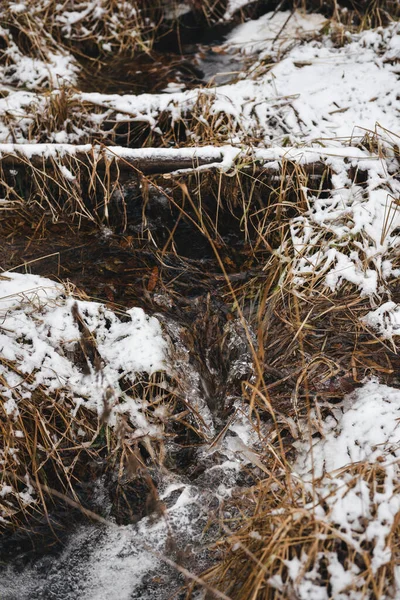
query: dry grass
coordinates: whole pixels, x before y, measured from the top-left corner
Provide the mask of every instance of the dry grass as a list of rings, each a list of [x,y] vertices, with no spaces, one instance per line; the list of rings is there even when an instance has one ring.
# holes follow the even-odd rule
[[[224,536],[214,549],[225,557],[203,576],[208,583],[223,591],[232,599],[249,600],[280,600],[304,598],[307,593],[307,578],[315,584],[314,593],[319,587],[322,594],[325,589],[329,597],[334,597],[334,589],[331,582],[333,575],[329,569],[336,559],[343,569],[351,572],[352,566],[356,569],[347,588],[342,591],[343,597],[375,598],[394,597],[394,575],[399,538],[398,522],[394,524],[389,540],[390,547],[393,551],[393,558],[376,572],[371,565],[372,543],[361,550],[357,548],[357,544],[341,531],[340,526],[329,520],[329,511],[322,517],[315,498],[309,488],[305,489],[301,483],[288,476],[288,470],[276,466],[271,468],[271,474],[241,498],[235,498],[245,512],[245,517],[230,521],[221,518]],[[371,493],[382,477],[379,465],[363,464],[348,467],[346,471],[353,483],[348,483],[349,489],[359,481],[369,482]]]
[[[400,9],[397,0],[350,0],[347,2],[340,2],[340,0],[292,0],[286,4],[310,13],[315,12],[321,12],[331,19],[333,24],[341,25],[354,32],[387,25],[391,20],[397,20],[400,16]]]
[[[35,386],[35,371],[27,376],[17,361],[9,361],[3,355],[0,359],[2,369],[0,399],[1,470],[0,525],[2,531],[34,528],[52,515],[64,504],[74,507],[90,518],[104,519],[112,516],[120,523],[135,522],[144,516],[153,512],[159,500],[154,482],[164,470],[167,457],[165,444],[175,444],[176,451],[190,443],[199,444],[205,437],[204,421],[195,408],[187,404],[183,387],[184,375],[177,368],[172,376],[160,371],[149,377],[144,373],[124,377],[119,383],[124,392],[124,400],[109,386],[103,386],[103,409],[99,415],[77,400],[72,390],[62,386],[55,392],[42,385]],[[95,341],[76,307],[81,337],[75,340],[73,355],[69,356],[74,367],[84,373],[94,369],[99,380],[103,378],[100,355]],[[123,410],[115,416],[113,412],[116,406],[130,399],[142,405],[143,420],[154,426],[153,433],[138,434],[137,428]],[[95,486],[105,476],[108,482],[108,491],[111,508],[107,505],[100,509],[96,502]],[[88,299],[86,295],[71,287],[65,291],[80,299]],[[25,303],[25,310],[34,312],[40,310],[33,301],[32,307]],[[23,381],[10,389],[10,377]],[[123,317],[125,311],[114,307],[115,312]],[[12,397],[16,409],[6,403]],[[115,424],[108,424],[112,413]],[[64,349],[60,347],[57,351],[64,356]],[[105,514],[96,515],[104,508]]]
[[[77,409],[73,398],[62,392],[54,394],[41,385],[32,393],[21,384],[15,393],[18,406],[17,413],[8,414],[4,406],[7,398],[1,395],[0,431],[2,442],[0,454],[2,463],[0,482],[2,493],[0,501],[0,528],[4,531],[23,529],[28,531],[48,519],[50,524],[57,516],[57,509],[65,503],[74,507],[90,518],[102,519],[114,517],[117,523],[132,523],[153,512],[158,498],[154,482],[163,470],[166,457],[165,443],[177,443],[178,449],[187,437],[199,443],[203,437],[204,424],[195,411],[180,398],[180,389],[176,382],[166,379],[163,374],[157,374],[146,381],[143,377],[134,383],[126,382],[128,396],[146,404],[145,417],[160,429],[160,436],[145,435],[138,437],[130,421],[122,414],[118,417],[116,426],[109,427],[110,401],[114,405],[120,401],[110,389],[104,396],[104,412],[99,416],[82,406]],[[95,486],[105,477],[108,482],[109,504],[99,508],[96,499]],[[24,377],[13,364],[2,359],[3,367]],[[1,384],[7,387],[5,380]]]
[[[102,0],[98,6],[90,5],[84,2],[73,2],[69,7],[51,0],[29,1],[26,9],[22,11],[15,10],[12,2],[5,2],[2,7],[1,18],[4,27],[8,27],[19,48],[23,54],[45,58],[49,51],[60,48],[60,45],[72,49],[78,55],[98,56],[109,52],[117,54],[123,52],[133,55],[139,52],[146,52],[150,51],[156,28],[156,24],[153,19],[159,9],[158,4],[154,3],[146,16],[135,3],[128,3],[117,0]]]
[[[218,299],[228,316],[222,325],[210,309],[193,324],[194,333],[203,339],[188,346],[192,354],[204,343],[224,377],[231,357],[227,348],[225,322],[237,319],[244,330],[255,367],[251,379],[235,383],[235,392],[250,404],[259,431],[265,421],[274,429],[260,450],[262,469],[258,469],[259,483],[236,497],[220,510],[221,539],[214,549],[219,562],[203,576],[208,584],[230,597],[245,600],[299,598],[298,582],[314,569],[330,595],[329,561],[334,554],[345,567],[356,565],[359,571],[349,587],[368,599],[390,595],[400,546],[397,520],[388,539],[393,558],[376,572],[371,569],[371,547],[355,550],[326,512],[324,519],[316,512],[317,481],[312,489],[293,476],[294,440],[317,432],[311,409],[318,404],[323,419],[367,376],[376,375],[383,381],[392,384],[400,367],[397,349],[366,328],[360,319],[371,309],[369,298],[362,298],[349,282],[334,293],[325,286],[323,273],[312,269],[300,286],[296,278],[295,263],[299,258],[293,250],[290,229],[293,218],[307,214],[306,187],[317,197],[329,195],[331,171],[322,161],[307,167],[282,159],[278,172],[263,168],[249,158],[226,174],[213,169],[166,177],[119,169],[117,162],[101,163],[89,153],[84,160],[70,155],[44,162],[20,157],[2,164],[0,172],[1,210],[11,213],[39,208],[44,218],[55,221],[69,214],[78,225],[88,220],[100,226],[116,224],[122,233],[127,229],[129,208],[124,190],[125,183],[138,187],[144,213],[155,195],[165,196],[177,217],[166,239],[154,233],[144,219],[141,232],[128,243],[148,241],[162,266],[171,255],[182,261],[182,271],[194,265],[179,254],[179,223],[189,225],[212,249],[216,274],[197,270],[192,281],[218,284]],[[11,418],[1,406],[0,423],[2,471],[0,483],[12,489],[0,499],[5,528],[22,528],[42,519],[62,497],[90,507],[90,499],[81,484],[106,472],[117,473],[116,513],[127,523],[146,513],[146,502],[153,507],[156,494],[151,471],[170,467],[165,444],[193,446],[210,443],[202,416],[185,401],[189,387],[179,370],[166,385],[163,376],[143,380],[130,390],[133,397],[146,399],[150,421],[156,407],[165,406],[161,438],[132,441],[132,427],[123,419],[114,430],[107,426],[107,398],[102,418],[82,407],[73,414],[73,398],[61,399],[41,386],[31,396],[19,388],[19,413]],[[226,116],[211,114],[209,95],[203,94],[192,112],[173,125],[169,114],[159,114],[160,136],[128,115],[126,121],[117,120],[115,111],[100,106],[94,109],[101,117],[95,130],[92,105],[81,103],[67,86],[47,95],[42,103],[32,107],[28,125],[9,114],[5,118],[16,139],[22,126],[27,139],[47,142],[64,129],[80,143],[96,140],[133,146],[218,144],[235,135],[240,127]],[[22,54],[44,58],[62,44],[78,55],[131,54],[150,52],[163,19],[158,5],[150,16],[141,12],[126,14],[127,4],[106,0],[100,20],[90,13],[69,32],[63,28],[55,2],[42,0],[25,13],[8,12],[4,22]],[[328,3],[334,19],[358,29],[377,26],[398,15],[398,2],[353,3],[346,17],[336,2]],[[379,463],[350,465],[344,475],[376,487],[383,477]],[[386,161],[387,145],[381,144],[378,136],[366,135],[362,145]],[[195,7],[210,21],[221,15],[222,3],[198,2]],[[379,279],[382,295],[399,302],[399,281]],[[162,291],[179,301],[176,285],[154,272]],[[143,504],[133,509],[128,487],[140,481]],[[399,205],[393,199],[382,235],[383,239]],[[290,576],[289,561],[301,561],[298,578]],[[364,242],[361,235],[348,242],[347,254]],[[302,9],[317,10],[320,2],[301,2]],[[392,144],[389,152],[398,163],[398,146]],[[17,366],[0,358],[4,367],[17,372]],[[329,242],[329,236],[321,230],[320,244]],[[398,268],[399,255],[394,251],[390,257]],[[260,140],[249,136],[246,140],[250,145]],[[354,183],[360,174],[348,171]],[[228,511],[237,516],[227,521]],[[147,292],[153,286],[150,274]],[[133,40],[130,31],[139,32]],[[366,256],[365,269],[371,266]]]
[[[73,214],[79,221],[83,219],[99,223],[108,218],[108,207],[112,197],[120,188],[119,178],[106,165],[104,169],[97,171],[97,159],[88,155],[88,160],[84,162],[72,156],[63,161],[63,166],[56,160],[51,160],[52,165],[46,165],[46,161],[39,161],[34,164],[28,159],[18,158],[15,164],[15,170],[2,165],[2,178],[5,206],[10,205],[23,207],[27,203],[42,207],[51,217],[55,221],[64,213]]]
[[[1,6],[0,17],[4,32],[2,38],[7,46],[12,39],[23,56],[48,60],[51,53],[62,48],[72,52],[74,56],[89,59],[92,63],[91,72],[95,63],[110,56],[123,55],[127,58],[150,53],[156,41],[175,30],[175,37],[179,38],[179,26],[175,14],[179,15],[179,4],[176,0],[145,2],[138,0],[131,2],[124,2],[120,0],[103,0],[95,5],[84,1],[74,0],[69,3],[59,3],[54,0],[29,0],[23,10],[18,10],[13,2],[7,0]],[[224,14],[224,3],[219,1],[198,0],[188,3],[192,11],[194,20],[192,27],[202,23],[206,26],[219,20]],[[10,58],[3,51],[0,60],[6,61]]]
[[[226,509],[236,516],[230,520],[220,515],[222,537],[214,549],[219,562],[204,575],[207,584],[231,598],[245,599],[300,598],[298,586],[311,571],[322,586],[331,589],[329,566],[335,555],[346,570],[355,564],[358,570],[349,588],[360,593],[362,598],[379,598],[390,594],[399,542],[397,521],[389,537],[394,558],[376,572],[371,568],[371,546],[357,551],[326,512],[322,518],[315,507],[318,482],[311,488],[292,476],[295,439],[318,431],[318,423],[310,417],[312,406],[318,405],[322,420],[369,374],[391,384],[399,367],[398,350],[366,329],[359,319],[371,309],[368,298],[363,298],[347,283],[336,294],[327,289],[322,276],[312,272],[300,287],[296,281],[290,234],[291,219],[308,211],[303,189],[308,188],[329,194],[330,170],[322,163],[306,167],[283,160],[277,173],[249,161],[226,173],[198,170],[175,176],[145,176],[134,169],[131,179],[140,181],[144,210],[154,195],[164,195],[178,216],[167,240],[158,238],[144,222],[140,238],[148,237],[162,264],[169,255],[179,256],[179,222],[187,223],[208,242],[214,253],[220,284],[219,293],[232,318],[238,318],[246,333],[255,366],[252,380],[243,381],[240,393],[250,406],[261,433],[263,421],[275,429],[259,450],[261,463],[253,463],[252,470],[259,468],[260,483],[235,497]],[[185,436],[187,445],[210,444],[202,417],[181,399],[187,395],[184,379],[178,372],[176,385],[168,392],[156,382],[145,382],[136,392],[154,406],[161,401],[167,406],[163,438],[132,446],[127,422],[113,432],[93,415],[81,409],[72,419],[68,400],[61,404],[43,388],[28,400],[21,399],[22,405],[16,423],[2,415],[5,465],[1,482],[14,488],[3,500],[3,511],[7,511],[8,527],[20,527],[48,513],[52,489],[86,507],[91,505],[80,491],[80,482],[94,475],[89,470],[94,459],[109,469],[116,469],[122,481],[137,482],[139,472],[146,497],[155,493],[143,453],[159,468],[168,463],[164,442]],[[74,176],[66,175],[55,160],[51,169],[26,160],[17,178],[18,185],[12,184],[8,166],[2,173],[4,195],[12,205],[36,204],[55,220],[68,211],[79,222],[88,219],[103,225],[114,216],[116,198],[120,204],[120,226],[127,222],[121,175],[116,165],[100,168],[90,157],[84,163],[71,156],[64,164]],[[344,473],[351,480],[363,480],[374,489],[382,477],[379,465],[359,464],[349,466]],[[132,511],[132,501],[123,484],[118,486],[117,511],[130,521],[143,511]],[[209,314],[209,334],[204,319],[194,329],[194,335],[203,336],[207,345],[216,335],[216,323]],[[385,159],[386,146],[371,135],[362,142]],[[29,482],[39,497],[35,503],[24,504],[23,497]],[[382,281],[396,302],[399,294],[398,281]],[[291,576],[290,563],[301,561],[296,577]],[[219,352],[230,361],[221,336]],[[165,282],[164,291],[172,294],[174,286]],[[84,431],[84,442],[77,435],[78,428]],[[232,253],[232,239],[234,234],[236,253]],[[23,437],[15,437],[15,430],[23,431]],[[393,254],[394,266],[398,266],[398,255]],[[256,331],[256,342],[250,331]]]
[[[177,182],[177,189],[167,196],[179,205],[183,218],[191,218],[212,246],[226,281],[225,298],[248,332],[249,324],[257,334],[257,343],[253,343],[255,383],[243,382],[242,393],[253,409],[259,424],[268,419],[275,424],[275,432],[265,441],[260,451],[263,465],[259,484],[245,492],[241,489],[220,511],[221,541],[214,546],[217,564],[203,575],[206,582],[231,598],[243,600],[304,598],[307,592],[299,588],[308,579],[327,591],[329,598],[335,594],[334,571],[336,565],[352,574],[350,583],[343,593],[359,598],[395,598],[395,571],[399,542],[398,518],[394,523],[387,540],[393,558],[375,570],[372,563],[373,542],[358,546],[357,540],[371,522],[367,518],[361,531],[356,530],[353,538],[346,536],[321,499],[326,491],[322,482],[315,481],[309,486],[293,475],[292,466],[295,455],[293,442],[300,437],[320,435],[320,425],[340,404],[345,395],[357,388],[365,377],[378,376],[380,381],[396,385],[399,362],[397,346],[386,342],[364,327],[361,319],[370,309],[370,300],[359,295],[351,284],[344,284],[339,292],[333,292],[324,285],[323,277],[313,273],[300,286],[293,275],[292,264],[293,256],[287,246],[285,256],[276,252],[289,238],[289,223],[294,216],[308,210],[301,191],[311,183],[322,192],[329,187],[329,172],[319,169],[317,178],[299,166],[282,163],[278,187],[273,176],[246,169],[210,180],[209,174],[195,174]],[[373,516],[377,513],[379,501],[374,495],[385,479],[386,473],[381,464],[366,463],[348,465],[338,474],[345,489],[350,490],[361,482],[369,487],[371,503],[369,509]],[[247,266],[234,264],[234,256],[224,244],[224,226],[229,214],[236,219],[238,237],[247,245]],[[384,284],[394,302],[399,300],[398,281],[394,279]],[[236,283],[235,274],[243,268],[254,275],[248,281]],[[363,142],[376,150],[380,148],[379,139],[368,137]],[[210,198],[214,199],[218,210],[210,212]],[[398,265],[398,252],[390,256]],[[397,479],[393,495],[400,492]],[[188,586],[189,597],[195,588]],[[238,515],[227,520],[226,514]]]

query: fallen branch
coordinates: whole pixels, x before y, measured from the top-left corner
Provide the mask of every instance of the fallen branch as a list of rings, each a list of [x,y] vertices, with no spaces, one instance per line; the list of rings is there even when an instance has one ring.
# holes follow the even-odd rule
[[[78,163],[99,169],[107,168],[114,163],[122,173],[133,169],[144,174],[160,174],[186,170],[210,168],[226,171],[234,167],[241,168],[255,165],[260,172],[277,174],[283,163],[301,166],[305,173],[320,175],[330,164],[330,158],[345,159],[349,164],[375,160],[379,157],[354,147],[344,148],[292,148],[274,147],[267,149],[242,149],[229,146],[216,147],[212,146],[176,148],[144,148],[136,149],[120,147],[109,147],[98,145],[46,144],[0,144],[0,165],[13,169],[21,163],[41,169],[49,169],[55,166],[68,167],[71,159],[75,159]]]
[[[221,164],[224,158],[223,152],[218,148],[211,147],[178,149],[174,148],[152,148],[134,149],[117,147],[107,148],[103,146],[60,144],[0,144],[0,165],[13,168],[21,163],[41,169],[47,169],[52,168],[56,165],[69,167],[69,159],[75,159],[78,163],[99,169],[105,168],[116,162],[120,171],[126,171],[132,168],[146,174],[163,173]]]

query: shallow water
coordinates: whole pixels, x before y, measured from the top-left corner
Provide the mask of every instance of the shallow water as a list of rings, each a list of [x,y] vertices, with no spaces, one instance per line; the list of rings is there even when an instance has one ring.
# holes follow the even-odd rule
[[[199,31],[201,35],[195,33],[191,37],[191,29],[182,37],[188,42],[178,43],[174,35],[162,41],[150,54],[144,54],[133,58],[129,56],[114,56],[97,61],[79,58],[83,71],[79,82],[80,91],[91,92],[126,94],[159,93],[165,91],[174,91],[204,86],[232,83],[245,68],[244,60],[240,53],[223,49],[225,38],[234,27],[233,23]]]

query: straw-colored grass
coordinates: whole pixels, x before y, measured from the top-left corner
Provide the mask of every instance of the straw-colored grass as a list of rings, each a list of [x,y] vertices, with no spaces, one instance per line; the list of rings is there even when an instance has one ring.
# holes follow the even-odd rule
[[[309,573],[310,593],[312,581],[315,585],[314,592],[320,587],[321,595],[325,589],[328,597],[333,597],[330,568],[336,565],[350,573],[354,569],[349,585],[342,592],[342,597],[373,598],[395,598],[394,580],[399,540],[398,521],[394,525],[388,541],[394,557],[376,572],[371,565],[371,553],[373,546],[365,547],[360,551],[330,518],[328,512],[323,518],[311,490],[303,487],[301,483],[289,478],[288,471],[277,467],[256,486],[241,498],[236,498],[231,502],[240,504],[246,515],[228,521],[221,516],[221,523],[224,535],[214,549],[225,557],[202,576],[205,580],[228,595],[231,599],[250,600],[280,600],[305,598],[307,587],[304,583]],[[348,467],[346,473],[350,476],[349,489],[359,481],[368,482],[372,493],[383,476],[379,465],[360,464]],[[372,509],[377,510],[377,504]]]
[[[336,293],[326,288],[323,277],[313,273],[299,286],[294,276],[295,259],[290,240],[290,225],[294,216],[305,214],[308,208],[303,191],[307,187],[329,194],[329,169],[322,163],[306,167],[283,160],[277,173],[253,163],[240,164],[229,172],[195,170],[179,175],[144,175],[134,169],[131,178],[140,180],[144,210],[154,194],[164,196],[179,215],[168,240],[159,240],[144,221],[140,241],[147,235],[162,265],[169,254],[176,254],[180,220],[187,222],[211,245],[219,272],[202,277],[218,283],[218,292],[231,316],[241,323],[251,350],[254,366],[253,377],[242,383],[241,397],[250,404],[256,429],[267,423],[271,434],[264,440],[250,469],[259,476],[259,483],[235,496],[220,517],[221,539],[215,546],[216,565],[203,575],[208,586],[233,599],[297,598],[297,587],[307,574],[317,572],[320,584],[330,590],[329,564],[337,558],[349,570],[353,564],[359,571],[349,587],[361,593],[361,598],[380,598],[384,592],[390,598],[399,541],[397,521],[389,538],[394,558],[376,572],[372,570],[369,547],[357,552],[326,512],[322,519],[315,507],[318,482],[311,488],[293,476],[291,465],[295,456],[294,440],[315,433],[318,424],[309,412],[316,403],[322,419],[329,415],[333,407],[367,375],[376,375],[390,384],[399,366],[397,349],[366,328],[360,319],[371,309],[368,298],[362,298],[348,282]],[[3,499],[3,511],[7,511],[7,527],[21,527],[49,512],[49,503],[63,496],[89,508],[78,483],[88,476],[89,463],[95,458],[109,468],[117,468],[121,476],[149,470],[139,448],[130,446],[127,423],[112,431],[92,414],[80,410],[72,419],[68,400],[60,403],[42,388],[25,402],[15,423],[3,415],[2,421],[4,468],[1,482],[14,490]],[[122,173],[115,164],[101,168],[89,160],[84,163],[71,156],[64,163],[70,173],[65,174],[57,162],[45,168],[25,159],[18,186],[11,185],[8,166],[2,173],[4,193],[10,202],[22,206],[34,205],[55,219],[69,212],[79,222],[89,219],[100,224],[112,219],[115,197],[122,198]],[[201,414],[182,401],[186,394],[184,377],[177,376],[178,386],[166,400],[165,439],[147,443],[145,451],[160,468],[169,461],[164,442],[183,430],[194,433],[197,444],[211,444]],[[372,487],[379,484],[381,473],[379,465],[359,464],[347,467],[345,476],[366,482]],[[210,311],[193,332],[211,344],[217,323]],[[141,388],[150,404],[158,403],[167,390],[151,382]],[[235,257],[224,237],[235,232],[239,250]],[[123,485],[117,509],[130,515],[129,500],[123,500]],[[398,281],[381,281],[396,299],[398,293]],[[384,153],[377,139],[366,138],[370,150]],[[229,358],[221,336],[218,356]],[[165,283],[163,292],[175,294],[173,285]],[[296,577],[291,576],[290,565],[300,564]],[[29,502],[30,485],[37,501]],[[77,437],[77,429],[84,431],[84,441]],[[397,266],[399,256],[394,252],[391,258]],[[15,437],[15,430],[23,432],[23,437]],[[228,512],[235,516],[227,520]]]
[[[123,401],[112,388],[105,386],[102,394],[103,410],[98,414],[81,403],[77,405],[74,390],[62,387],[54,393],[43,384],[34,387],[36,373],[26,374],[17,361],[11,361],[2,356],[0,360],[2,369],[0,400],[0,455],[1,465],[0,528],[4,530],[30,529],[55,512],[60,504],[66,503],[82,511],[83,515],[101,520],[113,516],[119,522],[134,522],[151,511],[149,497],[157,493],[152,479],[165,469],[166,455],[166,443],[175,445],[177,450],[189,443],[201,443],[206,434],[203,419],[194,406],[190,406],[185,400],[184,375],[176,366],[172,376],[160,371],[148,377],[145,373],[135,374],[120,381],[124,394]],[[98,379],[102,377],[101,357],[95,341],[77,307],[76,317],[80,322],[81,338],[74,340],[74,351],[70,358],[74,367],[83,372],[89,369],[96,370]],[[109,418],[116,405],[129,399],[142,405],[144,419],[155,426],[158,433],[138,435],[136,427],[122,411],[110,426]],[[110,481],[109,496],[112,507],[110,516],[109,505],[104,506],[105,514],[98,514],[99,508],[88,484],[95,485],[104,476]],[[65,288],[65,293],[88,300],[86,295],[70,286]],[[40,307],[25,303],[25,310],[33,312],[40,321]],[[15,376],[23,381],[10,390],[8,380]],[[133,493],[140,499],[133,505],[129,500]],[[115,307],[117,314],[124,315],[125,311]],[[60,347],[57,351],[63,356],[64,350]],[[178,360],[178,356],[171,356],[171,361]],[[14,408],[9,405],[10,393]]]
[[[331,169],[322,160],[307,166],[283,158],[276,169],[265,168],[250,157],[242,158],[227,172],[194,168],[188,173],[146,175],[137,168],[122,168],[118,161],[101,161],[89,152],[84,158],[72,155],[40,160],[11,155],[0,167],[1,215],[40,213],[39,223],[71,217],[77,226],[87,221],[100,226],[114,226],[126,234],[129,208],[124,185],[135,185],[144,215],[141,231],[127,236],[130,247],[148,242],[160,265],[146,278],[148,295],[157,284],[164,295],[178,302],[180,293],[174,279],[162,278],[166,259],[173,257],[182,265],[175,279],[193,269],[192,280],[204,286],[206,308],[192,325],[181,355],[171,333],[171,362],[184,363],[184,356],[198,354],[196,366],[205,364],[205,375],[210,376],[210,363],[203,356],[212,356],[213,375],[225,380],[233,351],[229,347],[228,325],[234,321],[243,329],[254,369],[234,381],[235,391],[250,406],[254,427],[261,433],[267,423],[270,435],[262,441],[250,470],[259,483],[234,496],[220,511],[221,540],[212,549],[219,561],[203,575],[209,587],[234,600],[298,599],[298,585],[307,572],[316,571],[320,582],[331,594],[329,565],[334,556],[349,570],[353,564],[359,569],[349,588],[367,598],[391,597],[394,571],[399,555],[399,523],[397,517],[388,541],[393,558],[376,572],[371,568],[370,547],[357,552],[326,512],[322,518],[318,510],[319,481],[310,487],[293,475],[292,465],[296,455],[294,440],[318,434],[317,406],[321,420],[331,415],[334,407],[367,376],[376,375],[382,382],[394,383],[399,368],[398,347],[367,328],[361,319],[371,310],[370,298],[361,297],[355,286],[346,281],[334,292],[326,284],[324,271],[312,268],[299,282],[296,266],[310,249],[305,247],[301,256],[294,249],[290,228],[294,218],[308,215],[308,192],[317,198],[331,194]],[[166,449],[176,438],[190,446],[213,444],[200,411],[186,401],[190,386],[178,366],[170,381],[162,375],[142,380],[129,391],[147,401],[150,421],[157,406],[164,406],[161,438],[132,443],[129,423],[123,419],[114,430],[107,425],[107,401],[100,417],[82,407],[72,413],[73,398],[61,398],[42,387],[25,396],[20,388],[19,413],[11,418],[1,406],[0,425],[2,471],[0,483],[7,491],[0,499],[5,528],[29,527],[49,513],[53,502],[66,501],[91,507],[80,483],[108,472],[118,473],[117,513],[123,513],[129,522],[137,518],[124,494],[124,484],[140,478],[148,495],[156,494],[150,470],[173,468]],[[127,146],[193,146],[199,143],[221,145],[239,133],[249,147],[260,142],[256,132],[247,133],[227,115],[212,113],[212,97],[202,93],[192,111],[173,124],[170,113],[159,113],[156,130],[127,113],[125,122],[113,109],[82,102],[68,84],[32,100],[27,118],[22,123],[17,113],[1,116],[14,138],[51,143],[64,130],[77,142],[122,143]],[[133,55],[151,51],[164,19],[158,3],[149,14],[115,0],[104,0],[100,19],[91,11],[69,30],[61,21],[64,8],[53,1],[32,2],[29,12],[13,12],[8,4],[2,8],[5,29],[22,55],[45,59],[61,45],[76,55],[102,60],[107,54]],[[345,43],[344,26],[358,30],[380,25],[398,16],[398,2],[353,3],[346,14],[335,1],[322,4],[331,11],[335,43]],[[180,225],[184,221],[212,249],[215,272],[206,272],[178,253]],[[154,197],[163,197],[178,216],[166,239],[154,232],[144,216]],[[369,132],[359,145],[391,165],[393,179],[398,177],[399,151],[397,142],[388,144]],[[380,486],[383,476],[380,464],[351,464],[342,474],[348,482],[362,480],[372,488]],[[382,298],[399,299],[399,280],[378,274],[378,290]],[[223,15],[223,3],[195,2],[195,8],[209,23]],[[384,242],[398,212],[398,198],[391,198],[380,240]],[[368,241],[364,233],[349,238],[345,252],[348,256]],[[331,233],[320,227],[316,253],[331,243]],[[209,407],[220,420],[226,417],[225,406],[216,407],[207,396]],[[223,318],[210,308],[213,293],[223,308]],[[357,170],[346,168],[352,183],[362,186]],[[306,10],[318,10],[320,2],[297,2]],[[203,395],[223,397],[228,383],[219,381],[222,389]],[[391,248],[387,256],[399,268],[398,250]],[[0,357],[3,367],[16,371],[18,366]],[[373,258],[364,256],[364,268],[375,268]],[[297,560],[301,567],[293,578],[290,567]],[[12,66],[12,58],[3,55],[1,60]],[[237,248],[232,252],[232,234]],[[94,461],[100,467],[93,473]]]

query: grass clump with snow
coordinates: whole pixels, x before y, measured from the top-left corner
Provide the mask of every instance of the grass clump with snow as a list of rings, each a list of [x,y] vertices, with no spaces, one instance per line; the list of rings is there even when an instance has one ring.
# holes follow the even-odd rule
[[[398,594],[399,494],[399,471],[398,467],[400,392],[371,380],[321,417],[325,407],[317,405],[309,410],[308,423],[303,423],[303,438],[296,442],[298,459],[290,470],[282,453],[277,467],[251,491],[246,501],[249,517],[237,527],[231,522],[226,529],[227,537],[222,541],[229,549],[226,561],[207,572],[207,580],[223,589],[232,598],[286,598],[327,600],[332,597],[343,599],[396,598]]]
[[[90,475],[91,463],[97,459],[106,468],[108,463],[117,461],[117,455],[125,454],[120,469],[130,456],[137,452],[139,442],[145,445],[155,461],[162,445],[164,426],[168,419],[168,385],[164,376],[168,368],[168,348],[159,323],[154,317],[148,318],[141,308],[117,313],[98,303],[73,297],[68,289],[45,278],[15,273],[3,273],[0,279],[0,300],[1,322],[0,332],[1,408],[1,522],[6,527],[15,527],[29,516],[39,519],[43,511],[47,512],[48,495],[54,487],[57,493],[79,500],[77,488]]]

